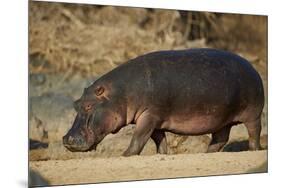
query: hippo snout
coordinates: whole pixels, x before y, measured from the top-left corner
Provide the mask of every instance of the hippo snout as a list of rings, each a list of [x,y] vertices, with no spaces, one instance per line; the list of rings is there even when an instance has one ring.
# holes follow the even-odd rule
[[[69,136],[65,135],[63,138],[63,144],[66,145],[71,145],[75,144],[75,140],[73,136]]]
[[[73,151],[85,151],[89,149],[89,148],[88,144],[87,144],[85,139],[81,136],[83,135],[66,135],[64,136],[63,137],[63,144],[68,150]]]

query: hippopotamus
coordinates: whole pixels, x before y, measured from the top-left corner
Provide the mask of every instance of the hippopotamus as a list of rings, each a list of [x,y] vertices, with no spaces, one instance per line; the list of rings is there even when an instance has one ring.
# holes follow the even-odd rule
[[[81,98],[74,102],[74,107],[77,112],[73,125],[63,139],[64,146],[71,151],[88,151],[96,148],[106,135],[116,133],[122,128],[129,124],[135,124],[135,128],[129,145],[123,156],[139,155],[150,137],[155,142],[157,154],[167,154],[167,143],[165,132],[170,132],[181,135],[196,135],[211,134],[211,141],[206,152],[219,152],[228,141],[232,126],[242,123],[246,126],[249,137],[249,150],[260,150],[261,116],[264,104],[264,92],[262,80],[258,73],[247,60],[233,53],[222,50],[207,48],[194,49],[158,51],[145,54],[130,60],[105,74],[95,81],[89,87],[84,89]]]

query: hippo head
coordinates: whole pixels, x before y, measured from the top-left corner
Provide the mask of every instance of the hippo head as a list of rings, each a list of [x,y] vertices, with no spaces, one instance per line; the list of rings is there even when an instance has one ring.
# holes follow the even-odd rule
[[[114,101],[110,99],[109,89],[107,87],[98,85],[98,86],[93,85],[84,90],[82,97],[78,100],[74,102],[74,107],[77,112],[74,122],[71,128],[68,132],[63,138],[63,143],[65,147],[71,151],[88,151],[96,148],[97,144],[101,142],[102,140],[107,134],[115,132],[120,129],[120,127],[122,124],[122,119]]]

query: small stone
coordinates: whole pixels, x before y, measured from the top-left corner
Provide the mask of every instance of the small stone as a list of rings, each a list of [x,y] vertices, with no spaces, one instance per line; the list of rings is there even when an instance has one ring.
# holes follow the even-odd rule
[[[44,84],[46,81],[46,76],[43,74],[31,74],[29,75],[30,83],[36,86]]]

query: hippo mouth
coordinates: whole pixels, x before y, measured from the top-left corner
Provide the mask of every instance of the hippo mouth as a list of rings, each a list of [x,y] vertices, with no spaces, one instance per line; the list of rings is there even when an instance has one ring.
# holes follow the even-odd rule
[[[89,131],[85,131],[83,137],[84,135],[83,142],[77,143],[72,144],[64,142],[63,144],[69,151],[74,152],[85,152],[89,151],[96,150],[97,144],[95,143],[93,143],[93,134],[89,133],[87,132]]]
[[[69,151],[74,152],[86,152],[94,150],[95,152],[97,145],[98,144],[93,144],[93,145],[89,147],[90,146],[79,146],[79,147],[71,145],[65,144],[64,145]]]

